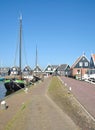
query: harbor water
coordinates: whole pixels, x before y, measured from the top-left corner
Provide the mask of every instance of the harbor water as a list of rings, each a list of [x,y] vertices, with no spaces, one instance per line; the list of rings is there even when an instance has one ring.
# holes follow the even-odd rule
[[[0,100],[4,98],[6,95],[6,91],[7,93],[5,86],[4,87],[4,82],[0,81]]]

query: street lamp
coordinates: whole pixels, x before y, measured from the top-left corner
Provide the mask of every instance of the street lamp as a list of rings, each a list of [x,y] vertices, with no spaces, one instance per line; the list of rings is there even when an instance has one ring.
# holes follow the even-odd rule
[[[82,65],[81,67],[81,81],[82,79]]]
[[[82,79],[82,71],[83,63],[81,61],[80,65],[81,69],[81,81]]]

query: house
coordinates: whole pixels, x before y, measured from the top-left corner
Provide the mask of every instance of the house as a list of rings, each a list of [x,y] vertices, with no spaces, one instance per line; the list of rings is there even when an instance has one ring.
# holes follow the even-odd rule
[[[70,76],[70,66],[67,64],[63,64],[59,65],[57,69],[56,68],[57,74],[62,76],[62,75],[66,76]]]
[[[34,73],[42,73],[42,69],[37,65],[33,70]]]
[[[95,54],[91,54],[90,63],[90,67],[87,73],[88,74],[95,74]]]
[[[9,67],[1,67],[0,70],[0,75],[3,76],[8,75],[8,73],[10,69]]]
[[[47,75],[51,75],[55,74],[56,70],[58,66],[59,65],[47,65],[47,66],[44,71],[44,73],[49,74]]]
[[[95,69],[95,54],[91,54],[90,65],[90,69]]]
[[[18,75],[20,72],[20,68],[17,66],[15,66],[11,68],[10,71],[10,75]]]
[[[29,66],[25,66],[22,73],[24,74],[22,75],[29,75],[31,72],[31,68]]]
[[[76,76],[81,78],[85,75],[83,74],[86,74],[89,69],[90,63],[86,56],[85,55],[84,53],[83,55],[78,58],[71,67],[71,76],[76,77]]]

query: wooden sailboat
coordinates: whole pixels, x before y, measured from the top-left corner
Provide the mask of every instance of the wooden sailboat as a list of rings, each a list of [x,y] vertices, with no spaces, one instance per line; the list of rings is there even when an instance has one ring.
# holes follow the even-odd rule
[[[5,87],[7,90],[8,91],[16,91],[20,89],[25,87],[24,80],[22,80],[21,66],[21,61],[22,61],[21,57],[22,59],[21,55],[22,51],[21,53],[22,49],[21,46],[22,48],[22,16],[20,16],[20,39],[19,52],[19,69],[20,67],[19,75],[19,79],[16,78],[12,79],[6,79],[4,83]]]

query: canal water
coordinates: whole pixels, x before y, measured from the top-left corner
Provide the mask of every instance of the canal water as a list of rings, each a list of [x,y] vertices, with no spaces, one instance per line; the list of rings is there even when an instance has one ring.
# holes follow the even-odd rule
[[[4,98],[6,95],[6,91],[7,93],[5,86],[4,87],[4,82],[1,82],[0,80],[0,100]]]

